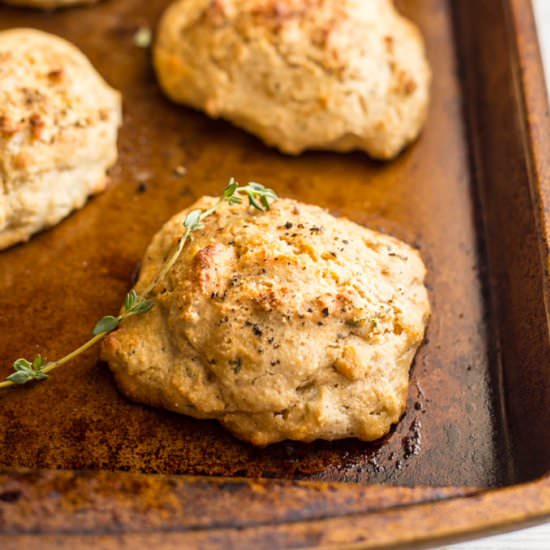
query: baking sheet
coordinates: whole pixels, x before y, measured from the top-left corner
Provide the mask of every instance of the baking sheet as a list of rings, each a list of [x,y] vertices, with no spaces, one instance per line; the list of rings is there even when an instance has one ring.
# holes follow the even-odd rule
[[[488,338],[487,305],[483,291],[485,260],[479,249],[475,195],[472,184],[449,6],[445,0],[401,1],[398,6],[422,27],[433,69],[432,103],[426,128],[419,141],[392,163],[371,162],[364,154],[309,153],[296,158],[286,157],[226,123],[173,104],[163,97],[153,75],[148,50],[135,47],[132,36],[140,26],[154,26],[167,1],[107,0],[95,6],[48,13],[0,7],[0,29],[28,25],[61,35],[80,47],[109,82],[123,92],[125,118],[119,141],[120,159],[112,174],[112,187],[60,225],[33,238],[31,242],[0,253],[0,372],[5,376],[13,359],[39,352],[51,358],[60,356],[86,339],[97,318],[116,311],[131,282],[147,243],[166,219],[204,194],[218,194],[231,175],[242,181],[252,179],[273,187],[279,194],[320,205],[363,224],[390,233],[419,247],[429,270],[428,281],[433,312],[425,343],[418,353],[412,373],[407,413],[389,437],[369,444],[353,440],[307,444],[282,443],[260,450],[238,441],[213,422],[199,421],[131,403],[118,393],[106,365],[98,361],[96,349],[54,373],[48,382],[0,394],[0,464],[33,468],[112,470],[153,473],[267,477],[403,484],[496,486],[512,481],[494,362]],[[177,165],[186,167],[186,176],[176,174]],[[411,453],[411,437],[420,449]]]

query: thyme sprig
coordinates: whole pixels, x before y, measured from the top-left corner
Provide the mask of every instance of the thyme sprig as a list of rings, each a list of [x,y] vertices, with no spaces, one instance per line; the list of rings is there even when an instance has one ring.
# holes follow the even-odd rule
[[[29,382],[47,380],[49,372],[72,360],[92,347],[110,333],[117,329],[122,321],[130,316],[145,314],[154,307],[154,303],[150,298],[152,291],[166,275],[174,265],[187,243],[193,239],[193,233],[204,228],[203,221],[217,211],[223,203],[231,205],[239,204],[247,198],[250,206],[262,212],[269,210],[271,203],[278,198],[274,191],[256,182],[250,182],[245,185],[241,185],[232,177],[217,202],[211,207],[204,210],[196,209],[188,213],[183,222],[184,232],[178,240],[174,250],[150,284],[139,294],[133,289],[126,294],[120,314],[116,316],[110,315],[105,316],[98,321],[92,331],[92,338],[79,347],[63,357],[54,361],[48,361],[40,355],[36,355],[32,362],[24,358],[17,359],[12,366],[14,372],[0,383],[0,388],[8,387],[25,384]]]

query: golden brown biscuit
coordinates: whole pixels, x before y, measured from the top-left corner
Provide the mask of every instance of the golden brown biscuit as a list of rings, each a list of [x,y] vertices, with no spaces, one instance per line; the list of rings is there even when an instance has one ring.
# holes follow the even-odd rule
[[[206,221],[153,294],[154,308],[144,315],[128,318],[117,331],[108,336],[102,348],[102,358],[108,361],[120,388],[130,399],[200,418],[216,419],[240,438],[261,446],[285,439],[305,441],[354,437],[370,441],[385,435],[405,410],[410,365],[423,337],[430,310],[424,280],[425,268],[417,252],[401,241],[335,217],[318,207],[280,198],[267,213],[252,211],[245,205],[225,206]],[[190,209],[211,207],[216,199],[205,196],[187,210],[176,215],[157,233],[146,253],[136,290],[141,292],[154,278],[183,230],[182,223]]]
[[[115,162],[117,155],[117,133],[121,120],[121,99],[119,93],[109,87],[82,53],[75,47],[61,38],[32,29],[17,29],[0,32],[0,249],[28,239],[33,233],[57,223],[73,210],[82,207],[88,196],[104,189],[107,182],[106,170]]]
[[[308,149],[325,149],[339,151],[362,149],[375,158],[390,159],[419,134],[425,119],[429,95],[430,70],[426,59],[421,35],[413,24],[398,14],[390,0],[178,0],[167,9],[160,23],[154,51],[154,62],[161,86],[172,100],[206,111],[211,117],[222,117],[251,132],[287,153],[296,154]]]

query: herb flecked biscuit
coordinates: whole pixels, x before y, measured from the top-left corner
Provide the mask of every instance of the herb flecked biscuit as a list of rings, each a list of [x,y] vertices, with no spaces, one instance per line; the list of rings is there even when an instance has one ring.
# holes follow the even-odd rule
[[[108,362],[120,388],[130,399],[200,418],[217,419],[238,437],[260,446],[286,439],[305,441],[354,437],[370,441],[385,435],[405,410],[409,368],[423,337],[430,310],[424,283],[425,267],[417,251],[403,242],[333,216],[321,208],[279,198],[265,214],[244,205],[224,205],[204,222],[204,228],[194,234],[174,265],[150,295],[155,305],[147,314],[128,318],[103,343],[101,357]],[[183,231],[182,221],[193,208],[208,209],[216,199],[205,197],[170,220],[155,236],[146,253],[136,289],[139,295],[153,280]]]
[[[97,2],[100,0],[0,0],[0,2],[7,4],[19,6],[31,7],[49,10],[66,7],[83,4],[92,4]]]
[[[375,158],[388,159],[397,155],[402,148],[417,137],[425,120],[429,96],[430,69],[426,60],[421,34],[413,24],[398,14],[390,0],[178,0],[167,9],[161,21],[154,50],[154,61],[161,86],[171,99],[205,111],[212,117],[222,117],[253,133],[286,153],[297,154],[307,149],[346,151],[362,149]]]
[[[117,130],[121,122],[121,99],[119,93],[109,87],[82,53],[75,47],[61,38],[32,29],[15,29],[0,33],[0,249],[28,239],[33,233],[57,223],[74,209],[82,207],[89,195],[102,191],[107,183],[106,171],[117,159]]]

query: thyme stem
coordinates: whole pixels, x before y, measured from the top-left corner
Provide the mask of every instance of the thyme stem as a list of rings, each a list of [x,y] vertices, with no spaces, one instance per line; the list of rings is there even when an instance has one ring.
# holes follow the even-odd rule
[[[34,380],[39,381],[48,379],[48,373],[68,362],[89,349],[118,327],[123,320],[134,315],[145,314],[155,305],[149,298],[152,291],[166,275],[174,265],[194,231],[202,229],[202,221],[217,211],[225,201],[230,205],[242,203],[242,196],[248,197],[249,205],[263,212],[270,209],[270,201],[277,200],[277,195],[271,190],[258,183],[250,182],[244,186],[240,186],[232,177],[219,199],[213,206],[203,211],[199,210],[194,210],[188,213],[183,223],[185,231],[178,241],[174,251],[151,282],[139,296],[136,291],[132,290],[126,295],[121,313],[117,316],[106,316],[99,320],[94,329],[92,338],[60,359],[49,362],[38,354],[31,362],[23,358],[17,359],[13,364],[14,372],[0,383],[0,389],[27,383]]]
[[[190,232],[189,228],[187,228],[183,236],[179,239],[175,250],[161,270],[143,292],[143,297],[147,298],[153,290],[164,277],[173,266],[177,259],[181,253],[186,243],[189,238]]]
[[[98,342],[104,338],[108,333],[107,331],[103,331],[93,337],[75,350],[66,355],[59,360],[48,363],[46,367],[44,367],[43,372],[46,373],[66,363],[95,345]]]

